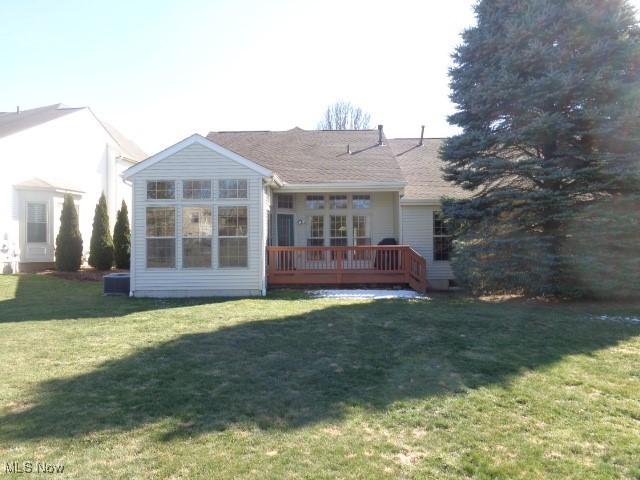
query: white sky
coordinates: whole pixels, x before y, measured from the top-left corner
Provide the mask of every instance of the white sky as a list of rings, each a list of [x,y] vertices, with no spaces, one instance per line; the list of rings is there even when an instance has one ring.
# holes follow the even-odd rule
[[[290,0],[190,1],[181,2],[116,0],[103,4],[74,0],[66,2],[26,1],[1,3],[0,53],[5,70],[0,78],[0,110],[13,110],[17,104],[25,108],[60,102],[75,106],[88,105],[151,154],[195,132],[205,134],[210,130],[314,128],[327,105],[339,99],[349,100],[372,114],[372,125],[383,123],[388,137],[419,135],[420,124],[426,124],[426,136],[443,136],[454,132],[445,119],[453,110],[449,98],[447,71],[461,31],[473,23],[472,0],[449,0],[445,2],[418,0],[374,1],[349,0],[297,1]]]

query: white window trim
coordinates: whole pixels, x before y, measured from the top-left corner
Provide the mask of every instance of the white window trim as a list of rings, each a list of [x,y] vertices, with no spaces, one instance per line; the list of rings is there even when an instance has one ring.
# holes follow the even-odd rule
[[[206,204],[202,203],[194,204],[196,203],[185,203],[179,205],[180,215],[180,270],[193,270],[200,271],[209,269],[210,270],[214,268],[214,238],[215,222],[213,216],[215,211],[211,203]],[[207,208],[211,210],[211,233],[209,236],[199,237],[185,237],[183,232],[184,224],[184,208]],[[185,266],[184,243],[185,238],[188,239],[199,238],[209,238],[211,241],[211,259],[208,266]],[[176,244],[176,250],[178,247]]]
[[[207,201],[211,202],[214,197],[214,183],[213,179],[209,178],[186,178],[180,180],[180,200],[187,202],[202,202]],[[202,182],[209,182],[210,186],[209,193],[210,193],[209,197],[193,198],[186,198],[184,195],[184,186],[185,182],[195,182],[193,181]]]
[[[170,205],[166,204],[146,204],[144,211],[144,234],[145,258],[144,260],[145,270],[149,270],[154,272],[163,271],[176,271],[179,267],[179,260],[181,260],[181,256],[178,256],[178,234],[177,236],[178,228],[178,218],[180,209],[175,203]],[[174,236],[153,237],[149,237],[147,233],[147,208],[174,208]],[[148,264],[148,239],[174,239],[174,267],[168,267],[164,266],[160,267],[150,267]]]
[[[215,237],[217,254],[215,256],[215,265],[217,269],[224,270],[249,270],[251,265],[252,260],[249,253],[250,249],[250,224],[251,218],[249,205],[237,204],[220,204],[216,205],[215,228]],[[247,214],[247,231],[245,236],[220,236],[219,215],[219,208],[246,208]],[[226,239],[228,238],[245,238],[247,241],[247,262],[246,266],[222,266],[220,263],[220,255],[221,251],[220,246],[220,239]]]
[[[146,179],[145,182],[145,198],[147,202],[161,202],[165,203],[176,202],[178,198],[178,185],[182,183],[177,180],[173,179]],[[150,182],[173,182],[174,186],[174,197],[165,199],[149,198],[148,195],[148,186]]]
[[[216,177],[215,199],[224,202],[231,202],[235,203],[244,201],[249,202],[252,198],[250,191],[251,189],[251,182],[249,178],[245,177],[239,177],[235,176],[233,177]],[[220,183],[220,182],[229,180],[240,181],[245,181],[247,185],[246,191],[248,196],[239,198],[227,197],[222,197],[221,194],[222,189]]]

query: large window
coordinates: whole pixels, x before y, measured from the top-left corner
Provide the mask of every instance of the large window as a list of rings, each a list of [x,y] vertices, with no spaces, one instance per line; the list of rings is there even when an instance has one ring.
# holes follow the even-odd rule
[[[311,217],[309,234],[309,238],[307,240],[307,246],[324,246],[324,216],[320,215],[316,215]]]
[[[147,199],[158,199],[162,200],[167,199],[175,199],[175,181],[147,181]]]
[[[330,209],[346,209],[348,205],[347,204],[347,195],[330,195],[329,199],[329,203]]]
[[[446,261],[450,259],[450,255],[452,239],[449,233],[443,216],[441,212],[433,212],[433,233],[434,245],[433,250],[434,260],[439,261]]]
[[[247,250],[248,242],[248,230],[247,207],[218,207],[219,256],[219,267],[246,267],[248,264],[248,254]]]
[[[27,203],[27,243],[47,243],[47,203]]]
[[[352,207],[355,209],[366,209],[370,208],[370,195],[366,194],[354,194],[352,197]]]
[[[364,215],[354,215],[352,221],[353,219],[353,244],[357,246],[358,245],[371,245],[370,233],[369,224],[369,217]]]
[[[307,209],[324,209],[325,204],[324,201],[324,195],[307,195],[305,204]]]
[[[277,197],[277,207],[280,209],[293,209],[294,207],[293,199],[293,195],[291,194],[278,194]]]
[[[146,235],[147,257],[147,268],[175,268],[175,207],[147,207],[146,212]]]
[[[182,184],[183,186],[183,199],[211,199],[211,180],[184,180]]]
[[[219,198],[224,199],[244,199],[248,198],[247,187],[247,179],[226,179],[224,180],[219,180]]]
[[[347,216],[343,215],[330,215],[330,246],[347,246]]]
[[[211,267],[212,263],[212,218],[211,207],[184,207],[182,210],[182,233],[183,267],[187,268],[192,267]]]

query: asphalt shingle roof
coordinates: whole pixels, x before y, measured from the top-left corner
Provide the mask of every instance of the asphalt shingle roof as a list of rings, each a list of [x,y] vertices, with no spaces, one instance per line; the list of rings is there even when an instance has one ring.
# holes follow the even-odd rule
[[[295,128],[287,131],[262,131],[212,132],[207,135],[208,139],[274,172],[284,181],[291,184],[355,182],[404,182],[405,179],[385,137],[382,146],[378,145],[378,130],[344,130],[340,131],[306,130]]]
[[[45,123],[86,108],[92,113],[98,122],[119,146],[122,154],[132,161],[137,162],[146,158],[147,156],[135,143],[128,139],[112,126],[101,120],[87,107],[68,107],[59,103],[46,106],[12,112],[0,112],[0,138],[8,136],[19,132]]]
[[[436,138],[425,138],[420,146],[418,138],[404,138],[400,139],[389,139],[389,145],[408,183],[403,200],[437,200],[444,196],[463,198],[469,196],[468,192],[444,180],[442,170],[443,162],[439,156],[439,150],[444,139]]]
[[[66,107],[61,104],[55,104],[41,107],[13,112],[0,112],[0,138],[8,136],[21,131],[61,117],[82,109],[83,108],[74,108]]]

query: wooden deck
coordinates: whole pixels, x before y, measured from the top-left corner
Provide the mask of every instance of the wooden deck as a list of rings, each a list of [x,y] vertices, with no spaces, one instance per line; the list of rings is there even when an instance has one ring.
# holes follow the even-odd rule
[[[427,268],[425,259],[410,246],[402,245],[388,246],[315,247],[285,247],[267,246],[267,280],[269,285],[332,285],[365,284],[407,284],[416,291],[423,293],[427,290]]]

